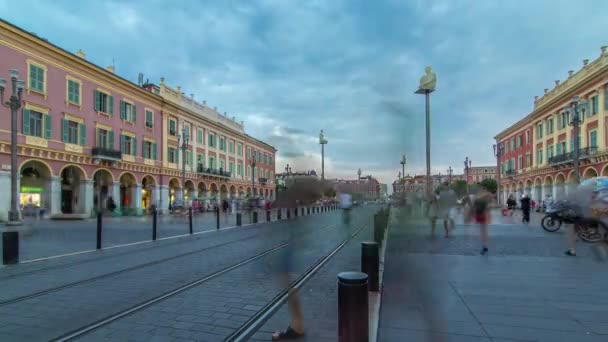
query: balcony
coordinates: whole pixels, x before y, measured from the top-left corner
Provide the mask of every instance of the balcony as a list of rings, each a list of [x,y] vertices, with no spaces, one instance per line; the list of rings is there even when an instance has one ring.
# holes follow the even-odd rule
[[[509,177],[513,177],[517,174],[517,170],[513,169],[507,169],[509,170],[505,170],[504,174]]]
[[[100,160],[119,161],[122,159],[122,154],[120,150],[115,150],[107,148],[99,147],[93,147],[92,150],[92,157]]]
[[[258,180],[260,184],[261,184],[265,185],[268,181],[268,179],[266,178],[259,178]]]
[[[205,168],[198,164],[197,169],[197,173],[204,175],[211,176],[221,177],[230,178],[231,176],[231,172],[224,171],[220,169]]]
[[[573,151],[568,153],[564,153],[560,155],[555,156],[548,159],[548,165],[556,165],[569,163],[573,162],[574,156]],[[579,150],[579,160],[583,160],[594,156],[598,154],[599,152],[597,147],[588,147]]]

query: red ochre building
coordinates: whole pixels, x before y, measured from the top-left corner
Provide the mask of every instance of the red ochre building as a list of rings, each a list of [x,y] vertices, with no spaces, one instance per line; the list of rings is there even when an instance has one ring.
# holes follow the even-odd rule
[[[337,193],[347,193],[352,195],[354,200],[375,200],[380,198],[380,184],[378,180],[370,176],[366,176],[358,179],[348,180],[350,179],[337,179],[329,180],[333,185]]]
[[[585,106],[580,106],[579,113],[584,109],[584,120],[579,129],[580,174],[582,179],[608,175],[608,144],[606,132],[608,113],[608,50],[604,45],[598,58],[591,62],[587,59],[583,60],[582,69],[569,71],[566,79],[562,81],[556,79],[554,88],[544,90],[543,96],[534,98],[534,107],[530,113],[513,125],[498,134],[495,138],[503,152],[499,161],[501,174],[501,198],[504,203],[510,194],[520,197],[524,193],[530,194],[533,199],[538,201],[550,195],[555,199],[564,198],[575,184],[573,160],[573,128],[569,124],[572,118],[566,107],[570,106],[574,96],[578,96],[580,101],[586,101]]]
[[[6,100],[11,93],[8,69],[17,69],[25,84],[22,103],[18,113],[18,156],[20,201],[23,206],[42,206],[49,215],[66,214],[90,215],[97,209],[104,210],[111,196],[118,208],[115,213],[138,215],[148,210],[153,204],[164,211],[176,200],[202,199],[213,200],[241,197],[252,193],[252,174],[255,179],[255,195],[269,199],[274,198],[275,148],[246,134],[243,123],[183,94],[180,87],[170,88],[162,78],[159,84],[135,84],[117,75],[113,67],[102,68],[88,61],[84,52],[71,53],[33,34],[0,20],[0,77],[7,79]],[[0,106],[0,188],[10,190],[10,110]],[[7,190],[0,198],[0,220],[6,220],[11,198]],[[178,147],[178,137],[184,129],[190,138],[185,154]],[[182,162],[186,158],[186,182],[182,178]],[[253,157],[258,162],[255,170],[250,165]]]

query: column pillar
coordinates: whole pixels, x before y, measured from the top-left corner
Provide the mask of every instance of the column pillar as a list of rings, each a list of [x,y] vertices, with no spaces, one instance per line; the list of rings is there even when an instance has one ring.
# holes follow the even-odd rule
[[[163,214],[167,213],[168,209],[169,201],[169,189],[167,185],[159,185],[155,186],[156,190],[154,195],[156,206],[157,204],[157,212],[161,214]]]
[[[121,204],[120,191],[120,182],[118,181],[114,181],[112,187],[112,198],[116,207],[112,214],[116,216],[120,216],[122,212]]]
[[[131,205],[134,210],[135,215],[140,216],[143,214],[142,205],[142,185],[139,183],[135,183],[137,184],[132,185],[131,190],[132,191],[131,198]]]
[[[49,210],[49,214],[52,215],[61,214],[61,176],[52,176],[50,182]]]
[[[78,207],[82,213],[90,215],[92,212],[93,207],[94,191],[94,179],[87,179],[89,180],[84,180],[80,182],[79,191],[79,203]]]

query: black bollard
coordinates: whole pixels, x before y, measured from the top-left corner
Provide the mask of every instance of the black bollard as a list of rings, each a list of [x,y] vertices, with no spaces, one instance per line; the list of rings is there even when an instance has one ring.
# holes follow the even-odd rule
[[[307,207],[307,215],[310,215],[310,207]]]
[[[287,210],[286,218],[289,220],[291,216],[291,212],[290,214],[291,210],[289,208],[285,209]]]
[[[236,216],[236,222],[237,226],[242,226],[242,215],[241,213],[237,213]]]
[[[189,234],[192,235],[193,233],[193,211],[192,207],[189,207]]]
[[[253,213],[253,222],[251,223],[255,223],[254,224],[258,222],[258,215],[257,211],[254,210]]]
[[[271,212],[272,211],[268,210],[266,212],[266,220],[267,222],[271,222]]]
[[[19,261],[19,233],[16,231],[8,231],[2,233],[3,253],[3,264],[7,265],[8,264],[17,264]]]
[[[294,217],[297,217],[298,215],[298,209],[296,206],[294,209]]]
[[[216,230],[219,230],[220,228],[220,209],[218,204],[216,211]]]
[[[157,238],[157,210],[155,207],[153,210],[153,222],[152,239],[154,242]]]
[[[304,216],[305,215],[305,211],[303,207],[301,209],[301,216]]]
[[[343,272],[338,275],[338,342],[367,342],[369,338],[368,303],[368,287],[367,283],[368,277],[366,274],[359,272]]]
[[[277,216],[277,220],[282,220],[282,209],[280,209],[282,208],[278,209]]]
[[[96,249],[101,249],[102,247],[102,214],[100,211],[97,215],[97,226],[96,245]]]
[[[379,250],[377,242],[367,241],[361,242],[361,272],[362,272],[368,275],[368,290],[371,292],[379,292]]]

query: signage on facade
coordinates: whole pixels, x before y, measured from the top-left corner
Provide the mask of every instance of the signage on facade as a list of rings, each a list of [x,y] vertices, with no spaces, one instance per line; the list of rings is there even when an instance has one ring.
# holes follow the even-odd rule
[[[44,192],[44,189],[40,187],[34,187],[22,186],[21,189],[21,193],[40,193]]]

